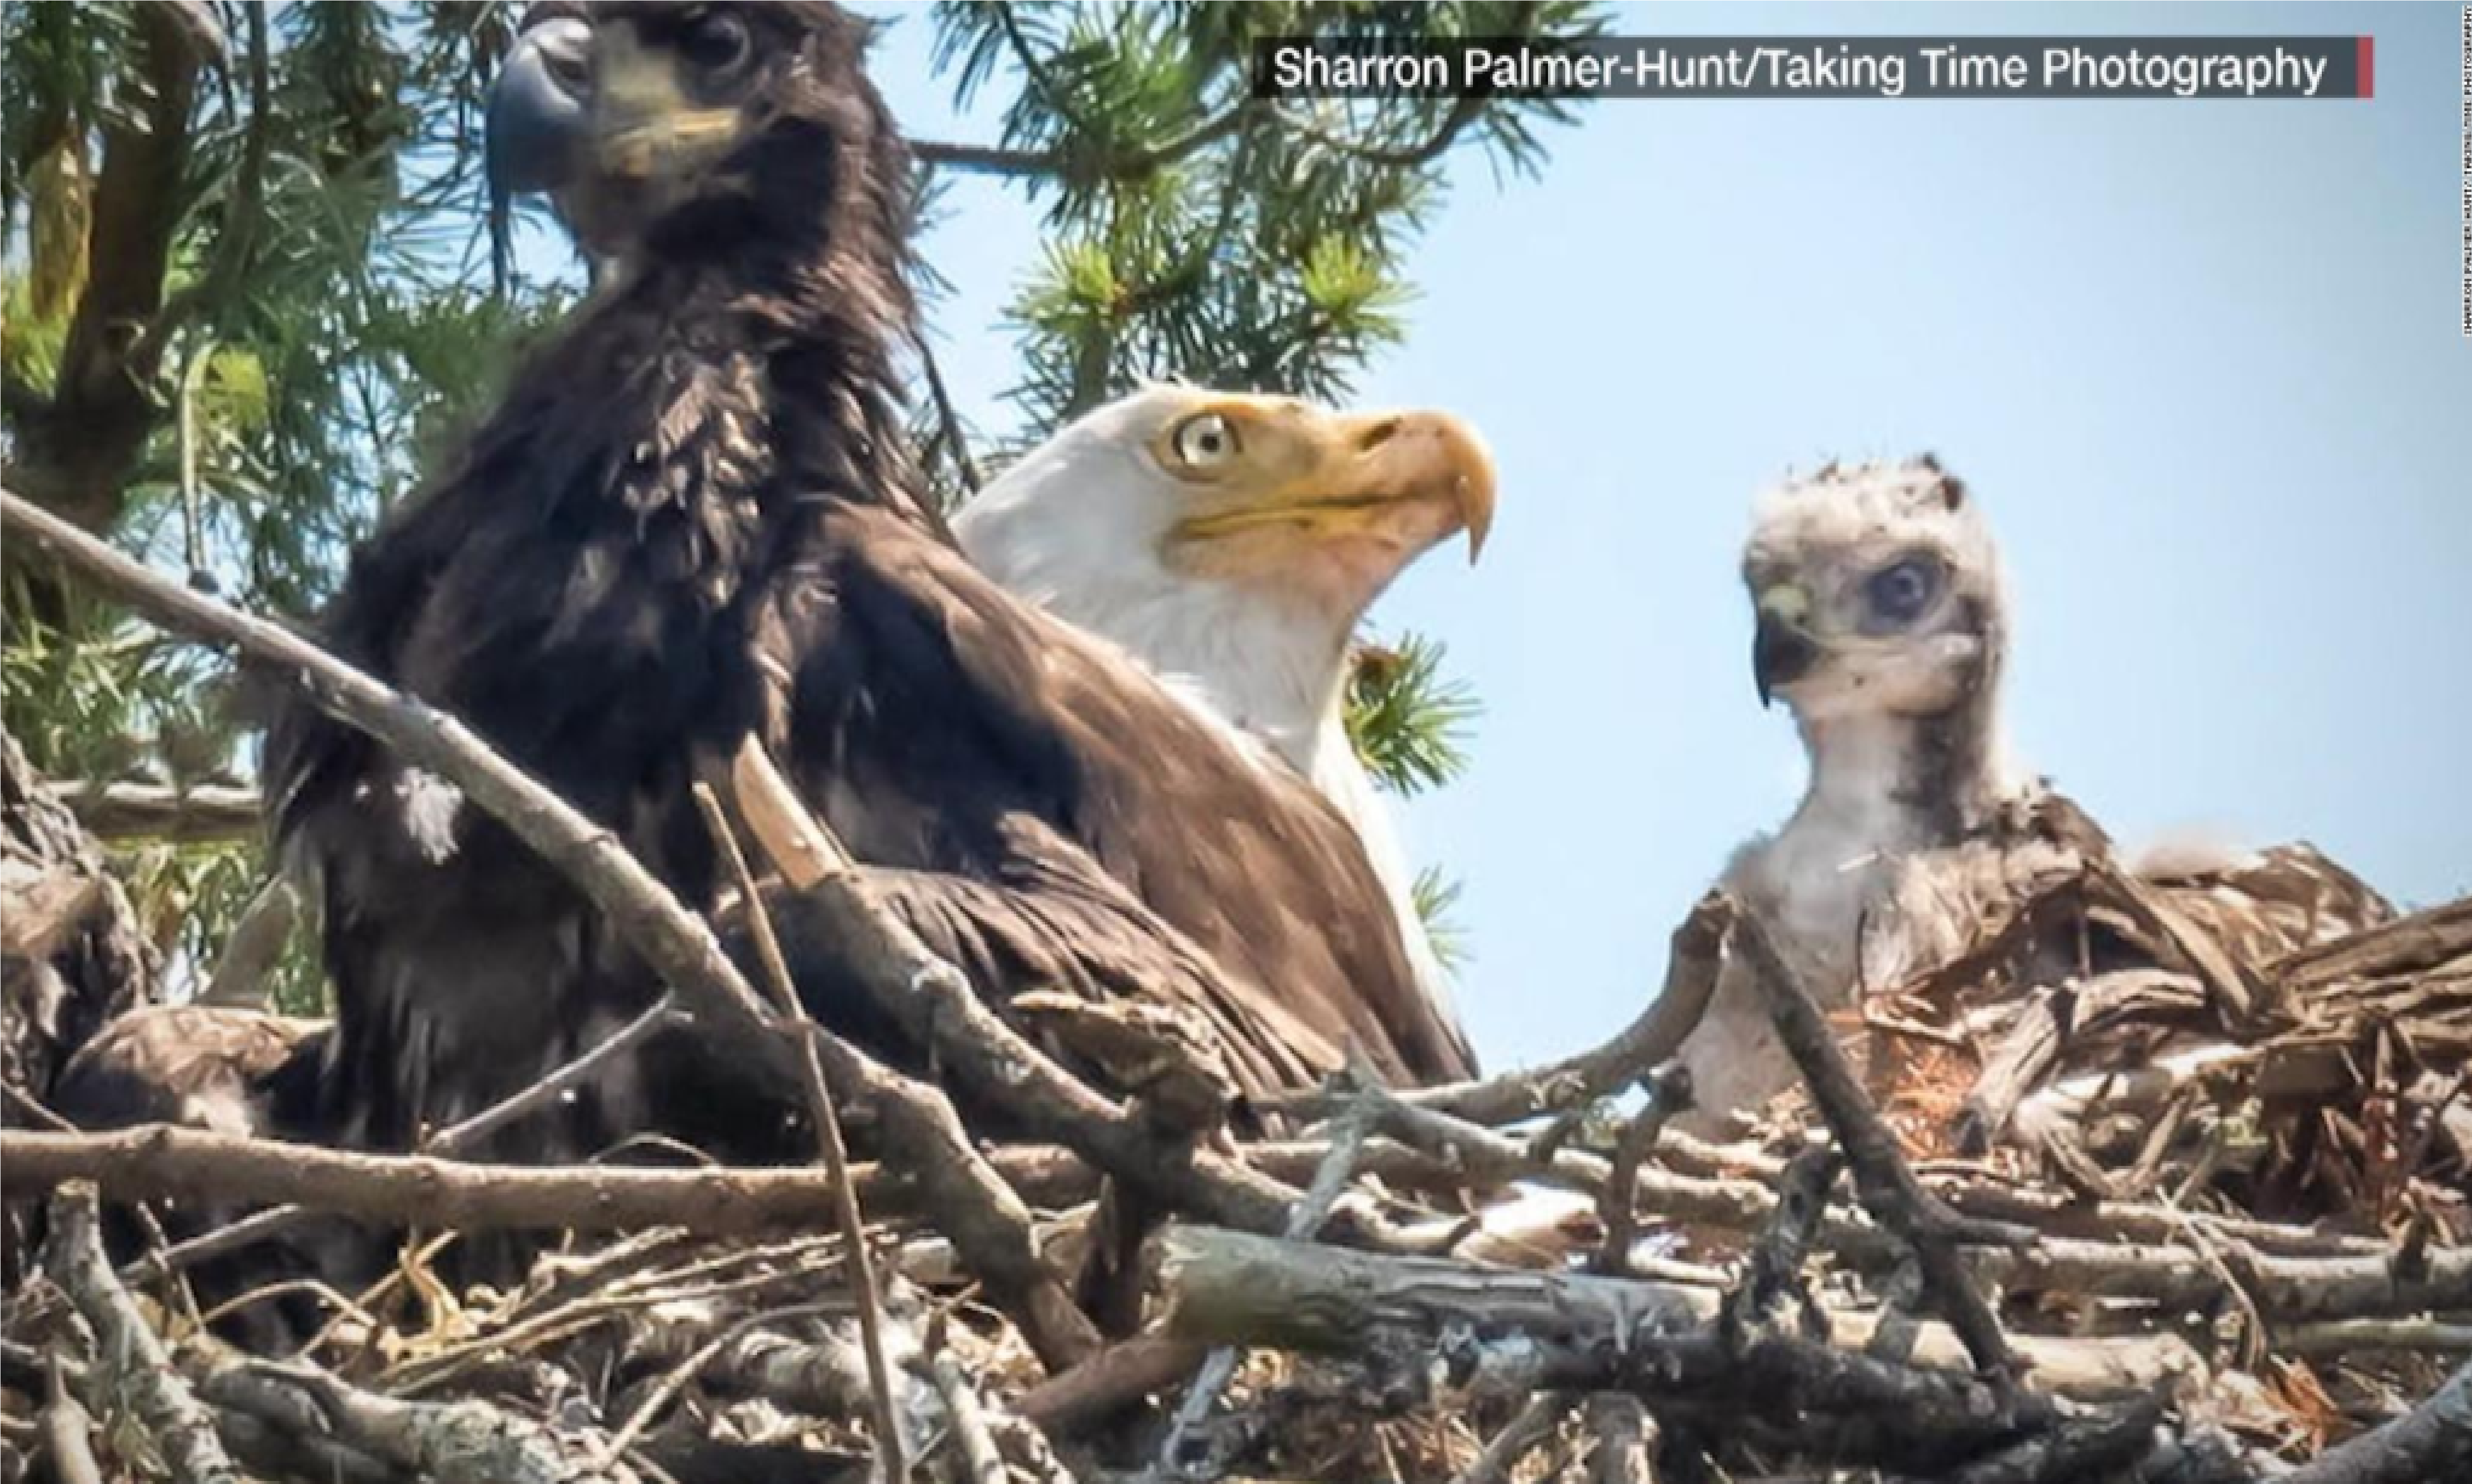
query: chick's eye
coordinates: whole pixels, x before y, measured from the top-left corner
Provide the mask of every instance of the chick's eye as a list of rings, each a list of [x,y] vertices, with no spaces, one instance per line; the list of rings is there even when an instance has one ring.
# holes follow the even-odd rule
[[[1175,435],[1174,447],[1179,461],[1193,468],[1205,469],[1220,467],[1235,456],[1239,446],[1235,429],[1218,414],[1204,414],[1186,422]]]
[[[1939,581],[1938,567],[1926,559],[1908,558],[1882,569],[1866,581],[1865,590],[1867,603],[1875,617],[1892,624],[1908,623],[1920,616],[1936,595]]]
[[[710,11],[695,17],[687,26],[680,40],[682,54],[691,65],[706,73],[725,72],[736,67],[747,57],[750,39],[744,20],[727,11]]]

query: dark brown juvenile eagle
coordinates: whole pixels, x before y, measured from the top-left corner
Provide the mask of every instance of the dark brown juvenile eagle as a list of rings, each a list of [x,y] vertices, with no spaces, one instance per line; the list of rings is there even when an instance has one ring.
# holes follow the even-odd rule
[[[693,902],[716,896],[715,857],[689,794],[697,769],[754,734],[913,922],[996,1001],[1032,987],[1167,997],[1206,1019],[1250,1089],[1296,1085],[1339,1065],[1351,1044],[1403,1083],[1464,1076],[1469,1062],[1418,990],[1383,889],[1346,824],[1301,780],[1264,769],[1116,653],[1014,600],[966,563],[921,495],[903,441],[894,349],[912,330],[905,154],[861,63],[867,27],[832,5],[586,7],[588,96],[543,185],[619,268],[433,486],[395,513],[356,559],[321,630],[346,658],[459,716],[611,830]],[[392,1146],[524,1086],[647,1001],[652,978],[581,896],[499,825],[372,742],[299,703],[273,732],[268,770],[288,858],[319,882],[340,1024],[328,1078],[346,1137]],[[559,1137],[590,1144],[647,1123],[728,1147],[761,1146],[777,1113],[723,1071],[681,1062],[604,1083]],[[823,1017],[898,1053],[891,1031],[820,963],[802,965],[801,990]]]

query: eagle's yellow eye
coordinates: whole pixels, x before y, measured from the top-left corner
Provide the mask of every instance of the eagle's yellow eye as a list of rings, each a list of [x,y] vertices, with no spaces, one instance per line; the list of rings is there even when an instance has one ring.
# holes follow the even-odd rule
[[[1173,447],[1178,462],[1196,470],[1205,471],[1220,467],[1234,458],[1239,450],[1239,439],[1233,426],[1220,414],[1206,413],[1191,419],[1177,430],[1173,439]]]

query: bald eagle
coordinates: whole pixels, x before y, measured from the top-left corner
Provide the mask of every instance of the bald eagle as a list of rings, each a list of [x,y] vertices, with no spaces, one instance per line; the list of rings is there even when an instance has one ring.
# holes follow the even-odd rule
[[[1030,987],[1167,997],[1216,1030],[1246,1090],[1295,1086],[1340,1065],[1352,1046],[1401,1083],[1467,1075],[1464,1048],[1418,991],[1383,887],[1347,825],[1301,781],[1266,770],[1116,653],[1016,600],[969,565],[922,497],[903,441],[895,347],[911,330],[904,150],[861,64],[867,27],[831,5],[588,7],[590,93],[545,185],[621,266],[431,488],[394,512],[355,561],[321,629],[345,657],[460,717],[608,828],[692,902],[716,897],[715,856],[689,793],[697,772],[753,735],[906,915],[997,1003]],[[345,1136],[395,1147],[529,1083],[644,1004],[656,987],[615,932],[558,873],[451,790],[300,701],[273,728],[267,765],[287,859],[318,884],[340,1017],[326,1079]],[[527,1144],[593,1147],[646,1124],[731,1150],[762,1149],[783,1101],[687,1047],[672,1047],[599,1086],[561,1127],[520,1125]],[[798,967],[817,1014],[892,1055],[915,1053],[844,984],[828,952]]]
[[[1782,829],[1746,845],[1726,871],[1727,885],[1769,921],[1780,950],[1829,1010],[1952,959],[2012,904],[2115,854],[2107,835],[2069,799],[2017,769],[2005,751],[1998,699],[2008,654],[2011,608],[1988,523],[1972,490],[1928,457],[1825,468],[1774,490],[1759,504],[1742,569],[1755,608],[1754,682],[1763,704],[1783,701],[1798,725],[1808,760],[1808,791]],[[2310,848],[2297,846],[2149,865],[2145,878],[2250,964],[2389,919],[2392,909],[2367,886]],[[1751,985],[1729,969],[1683,1054],[1708,1121],[1757,1105],[1796,1079]],[[2042,983],[2122,966],[2117,943],[2042,945]]]
[[[1387,892],[1416,974],[1439,1015],[1456,1025],[1449,982],[1414,900],[1414,878],[1386,806],[1347,735],[1343,714],[1351,639],[1371,603],[1413,560],[1462,531],[1474,559],[1490,525],[1496,485],[1491,461],[1476,432],[1458,419],[1429,411],[1341,416],[1296,400],[1163,385],[1143,389],[1086,416],[1016,461],[963,506],[953,522],[957,540],[976,563],[1013,592],[1121,646],[1205,713],[1259,741],[1312,781],[1355,828]]]

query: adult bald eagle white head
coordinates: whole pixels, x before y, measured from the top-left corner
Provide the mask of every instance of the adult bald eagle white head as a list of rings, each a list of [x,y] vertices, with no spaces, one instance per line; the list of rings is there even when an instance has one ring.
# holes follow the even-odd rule
[[[2012,765],[2003,744],[1999,699],[2012,607],[1989,526],[1967,485],[1928,457],[1826,467],[1772,491],[1758,506],[1742,570],[1755,610],[1754,681],[1763,704],[1782,702],[1795,717],[1808,755],[1809,785],[1784,827],[1743,848],[1727,870],[1727,885],[1770,922],[1779,947],[1826,1008],[1900,984],[1969,947],[2018,900],[2113,854],[2105,833],[2070,801]],[[2256,962],[2389,916],[2391,909],[2353,876],[2303,845],[2149,871],[2148,880],[2234,956]],[[1751,987],[1728,974],[1683,1055],[1710,1116],[1756,1105],[1795,1079]],[[2105,943],[2050,945],[2049,983],[2091,968],[2124,967]]]
[[[1473,560],[1492,522],[1496,477],[1485,443],[1464,421],[1435,412],[1334,413],[1295,399],[1156,384],[1090,413],[1010,466],[960,512],[954,533],[970,559],[1010,590],[1122,647],[1211,717],[1260,742],[1309,778],[1356,828],[1390,898],[1420,983],[1455,1025],[1447,979],[1414,901],[1414,877],[1376,786],[1353,749],[1343,720],[1351,638],[1372,602],[1417,557],[1464,531]]]

